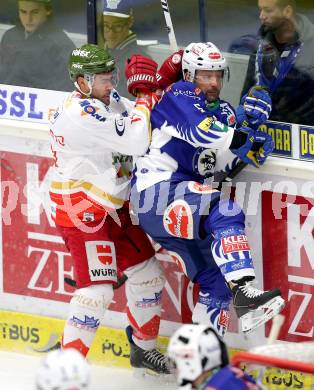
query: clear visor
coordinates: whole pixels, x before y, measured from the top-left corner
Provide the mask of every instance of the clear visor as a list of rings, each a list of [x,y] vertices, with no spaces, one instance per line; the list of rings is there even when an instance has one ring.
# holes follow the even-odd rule
[[[198,74],[197,70],[194,79],[197,81],[204,84],[209,84],[214,82],[218,84],[222,84],[229,81],[230,74],[229,69],[229,67],[225,68],[227,69],[221,70],[217,70],[209,71],[205,74]]]
[[[106,73],[92,74],[94,75],[88,74],[84,74],[84,78],[87,80],[91,87],[92,87],[96,79],[97,85],[105,87],[109,87],[111,86],[114,88],[116,88],[119,82],[119,71],[116,67],[112,72]]]

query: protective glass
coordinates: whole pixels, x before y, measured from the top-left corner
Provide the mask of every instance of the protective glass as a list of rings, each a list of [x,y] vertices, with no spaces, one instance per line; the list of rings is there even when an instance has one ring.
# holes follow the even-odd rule
[[[280,54],[277,49],[272,43],[267,40],[261,40],[257,53],[257,63],[258,69],[261,74],[263,78],[270,81],[274,76],[275,68],[280,58]]]

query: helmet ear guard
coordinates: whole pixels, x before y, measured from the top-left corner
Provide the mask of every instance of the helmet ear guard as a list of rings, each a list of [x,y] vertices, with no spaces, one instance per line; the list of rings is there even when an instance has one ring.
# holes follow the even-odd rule
[[[204,334],[206,334],[206,335],[211,332],[215,335],[219,343],[221,351],[221,367],[224,367],[229,364],[229,356],[227,347],[225,343],[222,339],[218,334],[214,328],[210,327],[209,326],[206,330],[205,328]]]

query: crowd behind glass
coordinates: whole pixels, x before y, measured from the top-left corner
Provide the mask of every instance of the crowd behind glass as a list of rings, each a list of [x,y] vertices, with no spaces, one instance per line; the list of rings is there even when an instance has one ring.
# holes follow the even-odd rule
[[[275,120],[312,126],[314,122],[314,27],[314,6],[312,1],[305,0],[296,2],[292,0],[207,0],[205,10],[206,16],[207,40],[213,42],[226,54],[232,71],[232,64],[236,62],[241,64],[240,72],[233,86],[226,84],[223,89],[233,96],[233,103],[237,104],[242,95],[254,84],[262,85],[270,91],[273,101],[273,111],[271,119]],[[82,0],[70,0],[66,2],[59,0],[3,0],[0,15],[0,84],[4,84],[64,91],[71,91],[73,87],[68,76],[66,66],[70,51],[87,41],[86,1]],[[98,42],[112,50],[120,69],[119,93],[128,97],[123,76],[123,62],[132,53],[139,52],[152,55],[169,43],[163,13],[158,0],[103,0],[102,5],[99,30]],[[177,40],[181,48],[192,42],[200,41],[200,22],[198,16],[198,1],[169,0],[170,7]],[[162,55],[154,59],[160,63],[169,53],[161,51]]]

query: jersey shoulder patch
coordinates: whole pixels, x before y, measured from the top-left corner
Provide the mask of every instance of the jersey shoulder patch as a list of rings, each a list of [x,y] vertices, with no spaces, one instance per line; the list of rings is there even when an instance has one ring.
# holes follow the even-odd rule
[[[207,117],[196,126],[205,132],[209,132],[209,130],[214,120],[214,118],[212,117]]]

